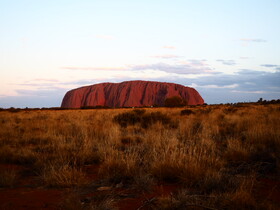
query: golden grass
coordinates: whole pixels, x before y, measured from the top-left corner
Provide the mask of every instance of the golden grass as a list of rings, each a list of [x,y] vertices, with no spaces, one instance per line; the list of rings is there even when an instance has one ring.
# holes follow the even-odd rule
[[[44,182],[47,186],[54,187],[62,187],[81,186],[87,184],[88,182],[86,178],[84,173],[76,167],[72,167],[68,165],[59,165],[57,166],[53,165],[47,166],[49,167],[44,168],[41,175]]]
[[[246,208],[256,207],[257,205],[253,192],[244,185],[244,178],[249,179],[254,173],[256,178],[273,175],[279,178],[280,148],[280,110],[279,105],[249,105],[240,107],[234,107],[225,105],[200,107],[187,107],[190,111],[180,112],[186,108],[161,108],[145,109],[145,111],[132,111],[132,109],[84,110],[66,110],[56,111],[46,110],[28,111],[24,110],[14,113],[6,111],[0,111],[0,163],[5,164],[9,163],[30,165],[32,169],[43,181],[45,185],[53,187],[69,187],[86,185],[90,183],[82,169],[85,164],[99,164],[99,176],[101,180],[114,184],[122,183],[128,186],[141,186],[146,185],[143,190],[147,189],[158,182],[176,182],[187,188],[191,189],[198,195],[214,197],[216,201],[206,199],[210,206],[214,207],[220,198],[224,196],[233,201],[222,205],[236,206],[240,205]],[[125,123],[122,119],[123,113],[133,113],[134,118],[139,120],[139,115],[143,116],[138,123]],[[176,202],[181,202],[184,196],[188,202],[193,194],[179,195]],[[161,198],[162,202],[168,206],[173,205],[171,200]],[[197,202],[201,201],[197,195]]]

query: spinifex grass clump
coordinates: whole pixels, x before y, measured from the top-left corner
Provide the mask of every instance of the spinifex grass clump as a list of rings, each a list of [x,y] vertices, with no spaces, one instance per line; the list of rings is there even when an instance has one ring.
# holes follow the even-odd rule
[[[142,120],[143,116],[145,112],[145,110],[142,111],[134,110],[132,111],[123,113],[116,115],[113,119],[113,121],[119,124],[120,126],[125,128],[126,127],[129,125],[131,125],[140,124]]]
[[[171,119],[170,117],[163,113],[158,111],[156,112],[146,113],[144,109],[137,109],[132,111],[123,113],[116,115],[113,119],[114,122],[118,123],[121,127],[125,128],[129,125],[139,125],[143,128],[148,128],[153,124],[157,123],[157,122],[161,123],[166,126],[173,127],[171,128],[176,128],[177,126],[176,122]]]
[[[191,110],[189,109],[185,109],[181,111],[181,115],[190,115],[195,113]]]

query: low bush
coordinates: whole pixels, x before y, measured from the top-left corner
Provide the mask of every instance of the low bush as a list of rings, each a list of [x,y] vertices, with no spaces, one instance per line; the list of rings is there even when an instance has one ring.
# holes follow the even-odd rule
[[[186,109],[181,111],[181,115],[190,115],[195,113],[193,111],[189,109]]]
[[[182,107],[186,105],[187,104],[186,100],[185,100],[179,96],[174,96],[172,97],[166,98],[165,103],[164,102],[165,107]]]
[[[114,122],[118,123],[121,127],[125,128],[130,125],[141,125],[139,126],[146,129],[148,128],[152,125],[158,122],[164,124],[162,125],[168,126],[171,128],[177,128],[178,126],[179,125],[168,116],[158,111],[157,112],[145,113],[145,111],[139,110],[134,110],[132,111],[123,113],[116,115],[113,119]]]
[[[119,124],[120,126],[125,128],[126,127],[129,125],[134,125],[138,123],[141,123],[142,119],[142,112],[137,111],[133,110],[133,111],[123,113],[116,115],[113,119],[113,121]]]

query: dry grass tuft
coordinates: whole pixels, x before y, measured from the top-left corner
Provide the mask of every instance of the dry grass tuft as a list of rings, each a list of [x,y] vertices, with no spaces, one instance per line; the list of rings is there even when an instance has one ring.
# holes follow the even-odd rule
[[[75,167],[72,167],[68,165],[57,166],[51,165],[50,166],[45,168],[42,172],[41,176],[44,182],[47,186],[54,187],[66,187],[81,186],[87,184],[88,182],[84,173],[80,170]]]

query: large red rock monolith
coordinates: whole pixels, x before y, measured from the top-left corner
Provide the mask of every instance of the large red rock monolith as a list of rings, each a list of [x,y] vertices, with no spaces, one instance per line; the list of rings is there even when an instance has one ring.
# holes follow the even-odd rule
[[[200,95],[194,88],[186,87],[182,85],[171,83],[160,82],[142,81],[125,81],[127,82],[115,83],[103,83],[82,87],[68,91],[64,97],[61,106],[63,108],[78,108],[90,106],[124,107],[135,107],[152,106],[156,105],[159,106],[163,106],[166,98],[178,96],[187,101],[187,105],[199,105],[204,103],[203,99]]]

